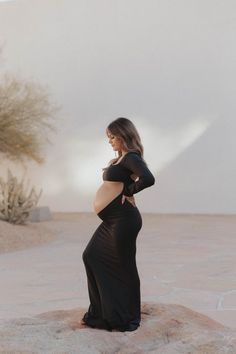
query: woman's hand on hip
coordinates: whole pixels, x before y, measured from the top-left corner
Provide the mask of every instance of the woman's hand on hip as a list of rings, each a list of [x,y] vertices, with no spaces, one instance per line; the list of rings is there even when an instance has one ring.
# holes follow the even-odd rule
[[[122,195],[122,205],[125,201],[126,198],[134,207],[136,207],[135,200],[134,196],[128,196]]]

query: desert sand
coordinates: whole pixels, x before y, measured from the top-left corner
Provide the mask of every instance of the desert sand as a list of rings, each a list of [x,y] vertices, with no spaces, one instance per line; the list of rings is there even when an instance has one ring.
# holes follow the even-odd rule
[[[54,241],[57,237],[57,233],[56,229],[48,227],[43,223],[28,223],[24,225],[16,225],[0,220],[0,254],[28,248],[49,242]]]
[[[55,354],[70,353],[113,353],[206,354],[236,354],[236,240],[235,236],[236,224],[236,215],[192,215],[142,214],[143,226],[138,236],[136,260],[141,282],[142,306],[142,319],[140,328],[133,332],[110,332],[79,325],[80,320],[89,304],[86,275],[82,260],[82,252],[101,220],[93,213],[53,213],[53,220],[21,226],[0,222],[0,243],[1,247],[0,264],[1,297],[0,304],[0,353],[51,353]]]

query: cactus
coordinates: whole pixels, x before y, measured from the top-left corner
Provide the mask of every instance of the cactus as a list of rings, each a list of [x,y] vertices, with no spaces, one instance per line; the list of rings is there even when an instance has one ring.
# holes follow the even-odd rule
[[[24,176],[21,181],[22,182],[18,182],[16,177],[14,177],[8,168],[8,177],[5,183],[0,176],[0,218],[11,223],[16,224],[23,224],[27,219],[32,208],[36,206],[40,197],[42,193],[42,188],[38,195],[33,186],[27,197],[27,187],[29,187],[29,182],[27,182],[27,186],[24,190]]]

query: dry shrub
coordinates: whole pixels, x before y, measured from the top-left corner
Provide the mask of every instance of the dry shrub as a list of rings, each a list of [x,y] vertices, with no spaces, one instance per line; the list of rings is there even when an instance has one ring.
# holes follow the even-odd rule
[[[23,162],[26,159],[31,159],[41,164],[45,160],[42,155],[42,148],[46,143],[50,143],[48,136],[49,131],[55,131],[54,123],[55,115],[59,107],[49,101],[49,95],[46,89],[39,85],[31,81],[18,80],[5,75],[2,83],[0,86],[0,152],[5,157],[14,161],[19,161]]]

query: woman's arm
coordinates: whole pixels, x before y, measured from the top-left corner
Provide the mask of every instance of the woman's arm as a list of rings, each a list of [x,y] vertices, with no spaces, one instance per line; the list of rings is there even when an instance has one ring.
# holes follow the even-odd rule
[[[129,170],[134,174],[139,177],[138,181],[134,182],[129,185],[124,187],[124,195],[129,196],[131,196],[136,193],[148,187],[149,187],[155,183],[155,178],[151,172],[148,168],[146,163],[142,158],[141,156],[134,152],[135,153],[130,153],[125,156],[122,160],[122,165]]]

